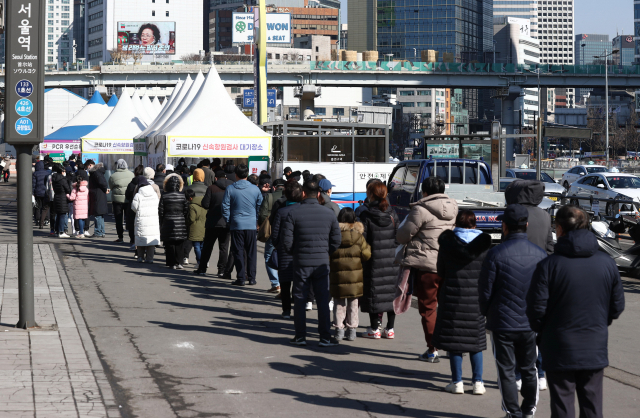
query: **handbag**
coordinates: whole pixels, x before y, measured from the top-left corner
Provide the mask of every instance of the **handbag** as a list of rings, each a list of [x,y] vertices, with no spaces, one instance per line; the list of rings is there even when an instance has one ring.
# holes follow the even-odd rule
[[[261,242],[266,243],[269,239],[271,235],[271,226],[269,217],[267,217],[260,226],[258,233],[257,240]]]
[[[277,249],[274,249],[272,252],[270,257],[267,263],[267,266],[272,269],[277,270],[279,269],[278,260],[278,256]]]
[[[395,297],[393,301],[393,306],[395,314],[398,315],[407,311],[411,307],[413,288],[413,283],[415,275],[414,270],[410,267],[400,267],[396,282],[396,290]]]

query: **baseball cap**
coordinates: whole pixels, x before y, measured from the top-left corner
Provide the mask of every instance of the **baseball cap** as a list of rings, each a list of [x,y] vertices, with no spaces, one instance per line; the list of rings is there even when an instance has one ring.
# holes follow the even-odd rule
[[[528,221],[528,212],[526,208],[522,205],[518,204],[512,204],[508,205],[503,214],[498,216],[496,220],[504,222],[507,226],[511,227],[522,226],[526,226]]]
[[[321,179],[319,183],[319,188],[324,192],[328,191],[328,190],[333,188],[335,186],[327,179]]]
[[[174,170],[174,166],[171,164],[166,164],[165,170],[166,169],[168,171],[172,171]]]

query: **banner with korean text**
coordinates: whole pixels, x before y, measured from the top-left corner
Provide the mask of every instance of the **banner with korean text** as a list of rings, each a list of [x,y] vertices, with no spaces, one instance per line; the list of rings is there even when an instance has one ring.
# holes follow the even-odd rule
[[[123,139],[82,139],[82,153],[113,154],[134,154],[134,146],[133,139],[129,140]]]
[[[74,154],[79,154],[81,151],[81,140],[56,140],[50,141],[46,140],[40,144],[40,152],[44,154],[51,153],[70,152]]]
[[[170,136],[168,139],[168,155],[171,157],[191,157],[195,158],[222,157],[247,158],[250,156],[270,156],[271,136],[261,137],[201,137],[179,136]]]
[[[146,138],[141,138],[137,139],[135,138],[133,139],[134,151],[134,155],[138,156],[142,156],[146,157],[147,155],[147,149]]]

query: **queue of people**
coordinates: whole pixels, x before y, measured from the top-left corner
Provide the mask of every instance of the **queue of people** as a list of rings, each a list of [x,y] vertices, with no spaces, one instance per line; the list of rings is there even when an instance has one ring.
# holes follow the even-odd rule
[[[358,338],[394,340],[396,316],[404,311],[397,306],[400,279],[406,272],[417,300],[426,348],[417,359],[436,364],[442,359],[438,350],[447,351],[452,375],[444,390],[453,394],[465,394],[462,372],[463,355],[468,354],[472,369],[472,394],[486,394],[483,377],[483,353],[487,348],[487,330],[490,335],[504,412],[510,417],[532,417],[536,411],[540,390],[550,389],[552,417],[574,417],[574,396],[577,392],[581,416],[602,417],[602,370],[608,365],[607,328],[624,310],[624,293],[615,263],[599,250],[594,236],[588,230],[588,217],[580,207],[564,206],[556,213],[555,228],[557,242],[554,246],[550,216],[538,208],[545,186],[535,181],[514,181],[505,192],[508,205],[501,217],[503,242],[493,247],[491,236],[476,229],[475,213],[461,208],[447,195],[444,180],[431,176],[420,184],[422,195],[402,222],[389,202],[387,185],[376,179],[368,182],[365,202],[354,211],[331,201],[333,183],[323,175],[285,169],[285,177],[273,181],[267,173],[250,176],[247,165],[204,160],[196,167],[187,167],[182,159],[178,166],[135,167],[132,174],[123,160],[119,160],[108,183],[104,177],[105,167],[90,160],[71,168],[45,161],[36,163],[33,177],[36,206],[35,220],[42,227],[48,217],[53,234],[65,239],[68,213],[73,215],[73,232],[80,238],[87,236],[90,216],[95,218],[94,237],[103,238],[107,195],[112,193],[118,242],[124,241],[125,226],[139,263],[153,263],[157,246],[164,246],[166,267],[183,271],[193,247],[197,264],[193,274],[206,277],[214,247],[219,244],[215,276],[240,287],[257,285],[258,241],[265,242],[264,260],[270,293],[280,300],[283,320],[294,319],[295,332],[289,343],[300,346],[308,345],[306,315],[315,300],[318,313],[319,347],[330,347]],[[366,331],[358,335],[359,310],[370,317]]]

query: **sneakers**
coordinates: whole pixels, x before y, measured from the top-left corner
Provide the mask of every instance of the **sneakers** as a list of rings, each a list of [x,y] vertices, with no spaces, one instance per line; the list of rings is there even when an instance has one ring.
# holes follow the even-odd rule
[[[204,276],[206,276],[206,273],[202,271],[196,270],[192,273],[195,275]]]
[[[335,339],[338,341],[340,341],[344,339],[345,335],[345,330],[344,328],[340,329],[337,328],[336,330]]]
[[[419,360],[432,363],[439,363],[440,360],[438,354],[437,350],[434,350],[432,353],[430,349],[426,350],[423,354],[419,355]]]
[[[478,381],[474,383],[473,384],[473,395],[484,395],[486,392],[483,382],[479,381]]]
[[[181,264],[188,265],[189,263],[189,262],[188,258],[185,257],[183,260],[183,263]]]
[[[289,311],[284,311],[281,315],[282,319],[289,320],[291,319],[291,312]]]
[[[75,236],[75,238],[79,239],[83,239],[86,237],[82,234],[79,234]]]
[[[381,333],[379,329],[374,330],[370,327],[368,327],[366,332],[362,333],[361,337],[365,338],[374,339],[380,339],[381,337]]]
[[[445,391],[449,393],[456,394],[464,394],[464,390],[463,383],[462,381],[456,383],[452,382],[445,387]]]
[[[114,242],[119,243],[121,243],[125,241],[121,238],[116,239]]]
[[[334,337],[330,337],[329,339],[320,339],[319,346],[322,347],[331,347],[339,345],[339,341]]]
[[[90,235],[89,231],[85,231],[84,235],[86,236],[84,237],[91,237],[91,233]]]
[[[184,269],[183,265],[179,264],[175,266],[175,269],[179,270],[183,270]]]
[[[140,257],[140,259],[139,257],[138,260],[137,259],[138,263],[143,263],[144,261],[144,259]]]
[[[313,305],[312,302],[307,302],[305,307],[306,311],[311,311],[313,309]]]
[[[547,380],[545,377],[540,377],[538,381],[538,385],[539,391],[544,391],[548,389]]]
[[[149,264],[153,264],[153,260],[146,260],[145,263]]]
[[[384,328],[381,334],[382,339],[383,338],[390,339],[394,339],[395,337],[395,333],[393,327],[392,329],[388,329]]]
[[[329,303],[329,310],[332,311],[333,311],[334,306],[334,302],[332,298]]]
[[[290,343],[291,344],[299,346],[305,346],[307,345],[306,338],[304,337],[294,337],[289,341]]]
[[[346,340],[349,341],[355,341],[355,340],[357,336],[356,328],[348,328],[346,334]]]
[[[522,386],[522,380],[516,380],[516,382],[517,390],[520,391]]]
[[[281,287],[279,286],[273,286],[268,290],[266,291],[269,293],[280,293],[281,289]]]
[[[60,238],[70,238],[70,236],[65,233],[62,233],[57,236]]]

